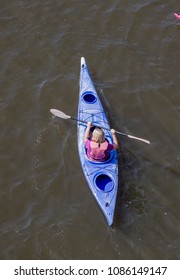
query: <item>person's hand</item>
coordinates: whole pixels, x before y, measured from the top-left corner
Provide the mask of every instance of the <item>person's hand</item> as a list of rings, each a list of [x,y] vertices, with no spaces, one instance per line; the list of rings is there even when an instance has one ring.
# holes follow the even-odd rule
[[[92,124],[91,122],[88,122],[87,125],[88,128],[91,128]]]
[[[114,136],[116,132],[114,129],[111,129],[111,132]]]

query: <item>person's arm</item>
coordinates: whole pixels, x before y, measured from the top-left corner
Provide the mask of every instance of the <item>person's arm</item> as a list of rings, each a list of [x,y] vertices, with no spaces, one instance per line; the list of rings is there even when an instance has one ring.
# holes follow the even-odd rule
[[[89,122],[88,121],[87,126],[84,136],[84,141],[85,143],[88,139],[90,135],[91,122]]]
[[[117,140],[116,133],[114,129],[111,129],[111,133],[113,138],[113,143],[115,151],[116,150],[119,148],[119,145]]]

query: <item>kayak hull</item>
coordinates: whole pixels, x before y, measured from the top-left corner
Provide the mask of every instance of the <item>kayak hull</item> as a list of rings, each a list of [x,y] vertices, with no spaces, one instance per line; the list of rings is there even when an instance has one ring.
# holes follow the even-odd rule
[[[105,216],[109,226],[113,225],[114,214],[117,194],[118,186],[118,164],[117,153],[114,149],[111,153],[109,159],[104,162],[91,161],[87,156],[84,144],[84,135],[86,128],[86,124],[78,120],[78,148],[82,169],[89,187],[92,193]],[[91,122],[97,126],[101,127],[105,127],[108,129],[110,129],[109,123],[105,112],[98,96],[95,88],[89,73],[87,65],[85,60],[82,56],[80,66],[79,96],[78,111],[78,119],[87,122]],[[113,143],[112,136],[109,130],[104,130],[105,134],[105,137],[109,143]]]

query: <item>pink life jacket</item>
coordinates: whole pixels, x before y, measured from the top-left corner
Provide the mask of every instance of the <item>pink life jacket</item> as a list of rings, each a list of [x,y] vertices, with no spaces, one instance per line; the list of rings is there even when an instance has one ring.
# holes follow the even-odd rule
[[[100,144],[100,145],[94,141],[88,140],[87,139],[86,145],[87,151],[87,155],[90,159],[98,161],[102,161],[106,160],[107,157],[108,159],[109,153],[112,149],[113,151],[114,146],[106,141]]]

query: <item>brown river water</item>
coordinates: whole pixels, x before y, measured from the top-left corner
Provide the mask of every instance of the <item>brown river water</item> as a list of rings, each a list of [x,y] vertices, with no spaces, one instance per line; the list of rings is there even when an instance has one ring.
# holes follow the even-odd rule
[[[0,260],[27,259],[55,259],[59,260],[70,259],[128,259],[180,259],[180,99],[180,23],[173,15],[174,11],[180,12],[179,1],[141,0],[86,1],[76,0],[1,0],[0,21],[0,58],[1,62],[0,75],[1,90],[0,95],[0,228]],[[75,122],[53,118],[49,112],[50,108],[56,108],[76,118],[78,101],[80,60],[81,56],[85,57],[92,77],[109,119],[112,127],[119,131],[150,140],[151,146],[139,141],[117,136],[121,147],[118,152],[119,162],[119,187],[113,228],[109,228],[105,219],[87,185],[81,168],[77,146],[77,131]]]

